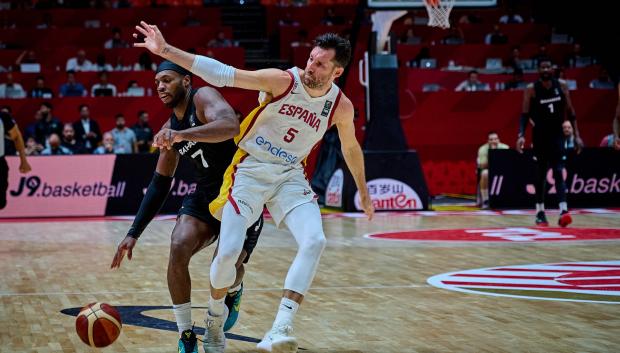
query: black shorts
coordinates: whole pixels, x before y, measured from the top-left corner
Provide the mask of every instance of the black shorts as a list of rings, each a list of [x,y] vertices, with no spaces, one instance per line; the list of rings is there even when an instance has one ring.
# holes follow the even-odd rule
[[[214,242],[219,236],[220,232],[221,222],[212,216],[209,210],[209,203],[217,197],[219,193],[219,188],[198,185],[195,192],[184,197],[181,208],[178,213],[179,216],[183,214],[192,216],[206,223],[216,236],[214,238]],[[244,263],[248,262],[251,254],[255,247],[263,227],[263,217],[261,213],[260,218],[251,226],[247,229],[245,241],[243,247],[247,254]]]
[[[3,209],[6,205],[7,201],[8,179],[8,165],[3,155],[0,159],[0,209]]]
[[[533,145],[533,151],[534,155],[539,162],[552,163],[556,163],[560,162],[565,159],[566,151],[564,147],[564,142],[562,138],[551,137],[553,138],[535,140],[534,138]]]

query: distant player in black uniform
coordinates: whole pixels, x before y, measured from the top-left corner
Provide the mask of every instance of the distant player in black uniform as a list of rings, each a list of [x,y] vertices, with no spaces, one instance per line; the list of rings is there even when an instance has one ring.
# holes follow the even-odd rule
[[[565,83],[552,78],[552,63],[548,60],[542,60],[539,64],[540,79],[528,86],[524,93],[523,112],[520,122],[519,136],[517,142],[517,150],[522,153],[525,140],[525,132],[528,122],[533,125],[533,152],[537,163],[536,184],[536,225],[548,226],[544,210],[544,196],[546,192],[546,176],[548,168],[552,168],[555,181],[555,186],[559,201],[560,216],[558,224],[564,228],[572,222],[566,202],[566,189],[562,174],[564,166],[563,160],[565,155],[562,124],[567,119],[571,122],[575,135],[575,140],[577,152],[581,150],[583,144],[578,132],[574,110],[570,98],[568,89]]]
[[[191,282],[188,267],[191,256],[217,240],[221,223],[210,215],[208,204],[218,196],[226,168],[230,165],[237,147],[232,139],[239,132],[239,122],[233,110],[221,95],[213,88],[205,87],[196,90],[191,88],[191,73],[179,66],[165,60],[158,68],[155,78],[159,97],[166,106],[173,109],[173,114],[154,138],[154,146],[159,147],[160,152],[155,173],[145,195],[135,219],[125,238],[119,245],[111,266],[115,268],[119,267],[126,251],[130,260],[138,238],[165,202],[180,157],[187,158],[194,164],[197,186],[196,191],[185,198],[172,234],[168,273],[168,286],[172,298],[175,317],[181,337],[178,344],[178,352],[188,353],[197,351],[196,336],[192,330],[191,309]],[[244,248],[237,263],[237,276],[235,284],[225,299],[230,312],[226,325],[227,330],[236,322],[242,293],[243,263],[247,261],[256,243],[263,224],[262,216],[248,231]]]
[[[24,174],[31,171],[31,167],[26,158],[24,141],[16,123],[7,111],[0,111],[0,191],[0,210],[6,207],[7,201],[6,195],[8,187],[8,165],[5,158],[5,151],[4,138],[6,136],[14,142],[16,148],[19,153],[20,159],[19,171]]]

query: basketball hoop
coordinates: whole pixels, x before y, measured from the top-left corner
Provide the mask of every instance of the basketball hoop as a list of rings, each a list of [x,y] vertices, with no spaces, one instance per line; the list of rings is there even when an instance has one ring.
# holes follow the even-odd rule
[[[424,0],[424,3],[429,15],[429,19],[428,26],[435,27],[440,27],[446,29],[450,27],[449,16],[456,0]]]

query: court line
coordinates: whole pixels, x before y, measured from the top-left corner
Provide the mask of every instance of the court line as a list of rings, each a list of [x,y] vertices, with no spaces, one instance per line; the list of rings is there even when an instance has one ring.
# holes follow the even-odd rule
[[[19,296],[43,296],[66,295],[93,295],[116,294],[126,294],[149,293],[169,293],[168,289],[163,289],[159,290],[111,291],[89,292],[42,292],[20,293],[0,292],[0,297]],[[313,287],[308,290],[311,291],[347,290],[362,289],[407,289],[433,287],[427,284],[411,284],[409,285],[398,285],[390,286],[386,285],[362,286],[345,286],[323,287]],[[261,292],[280,291],[283,289],[274,287],[272,288],[244,288],[244,291],[249,292]],[[209,292],[209,289],[192,289],[192,292]]]

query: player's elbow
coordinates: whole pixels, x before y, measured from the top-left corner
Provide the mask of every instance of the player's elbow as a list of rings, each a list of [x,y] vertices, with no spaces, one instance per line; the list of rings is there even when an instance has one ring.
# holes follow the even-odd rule
[[[227,132],[230,138],[232,138],[236,136],[240,133],[240,127],[238,123],[230,122],[227,127]]]

